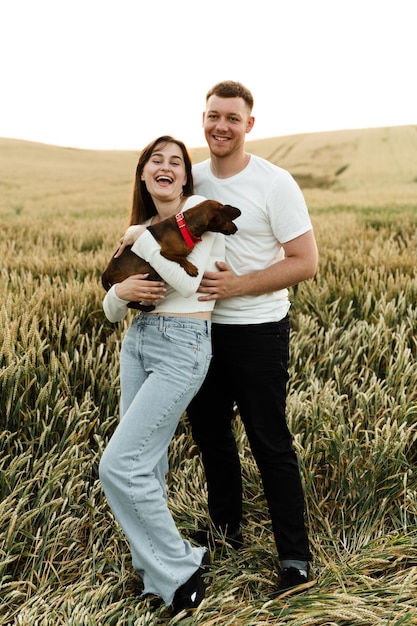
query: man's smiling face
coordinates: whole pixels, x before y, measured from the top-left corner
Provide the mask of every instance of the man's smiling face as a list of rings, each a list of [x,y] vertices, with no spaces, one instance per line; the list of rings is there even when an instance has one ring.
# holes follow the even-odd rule
[[[206,140],[212,153],[219,157],[226,157],[240,149],[244,146],[245,136],[252,128],[254,119],[251,114],[244,100],[240,97],[228,98],[224,98],[213,95],[207,100],[206,110],[203,115],[203,126]]]

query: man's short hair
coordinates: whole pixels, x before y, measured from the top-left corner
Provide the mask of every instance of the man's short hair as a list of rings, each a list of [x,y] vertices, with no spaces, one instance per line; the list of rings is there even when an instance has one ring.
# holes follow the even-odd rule
[[[212,87],[208,92],[206,96],[206,102],[213,95],[224,98],[230,98],[239,97],[243,99],[251,112],[255,101],[254,100],[252,94],[249,89],[239,82],[233,81],[221,81]]]

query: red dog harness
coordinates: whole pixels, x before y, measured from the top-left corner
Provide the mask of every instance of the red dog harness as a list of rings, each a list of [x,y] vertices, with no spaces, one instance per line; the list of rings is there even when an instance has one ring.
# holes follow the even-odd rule
[[[180,232],[187,245],[190,249],[194,249],[195,244],[202,241],[201,237],[196,237],[189,229],[184,219],[183,213],[180,213],[175,216],[177,224],[180,230]]]

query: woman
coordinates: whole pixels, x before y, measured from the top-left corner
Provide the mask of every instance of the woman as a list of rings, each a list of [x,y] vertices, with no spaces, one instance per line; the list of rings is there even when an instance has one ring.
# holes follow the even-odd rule
[[[209,563],[209,554],[204,548],[194,547],[180,536],[167,505],[165,476],[168,470],[168,447],[182,414],[204,380],[211,357],[211,311],[215,302],[199,302],[197,290],[205,269],[215,271],[215,260],[224,259],[224,240],[221,234],[207,231],[188,257],[199,269],[198,277],[192,278],[176,263],[167,260],[159,254],[159,245],[145,226],[188,209],[205,199],[194,194],[190,158],[183,143],[169,136],[162,136],[143,149],[137,167],[130,223],[117,254],[128,244],[133,244],[132,250],[151,263],[164,281],[148,281],[143,273],[130,277],[112,287],[105,296],[103,306],[107,318],[114,323],[123,319],[128,310],[127,303],[131,301],[145,301],[156,306],[151,313],[139,313],[134,319],[123,341],[120,360],[121,396],[121,420],[104,452],[99,469],[101,482],[108,501],[130,544],[133,566],[143,579],[144,587],[143,594],[157,594],[168,605],[172,604],[175,613],[198,606],[204,597],[204,566]]]

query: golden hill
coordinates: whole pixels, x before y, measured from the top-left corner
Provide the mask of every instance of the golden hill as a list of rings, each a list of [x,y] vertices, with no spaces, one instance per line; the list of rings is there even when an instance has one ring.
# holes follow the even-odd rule
[[[247,142],[247,149],[289,170],[300,184],[311,208],[335,206],[386,206],[417,205],[417,125],[334,131],[269,138]],[[0,139],[0,211],[3,215],[24,211],[49,211],[52,207],[58,213],[99,207],[103,212],[122,211],[126,216],[130,203],[133,177],[139,151],[101,151],[73,149],[11,139]],[[190,149],[195,163],[207,157],[207,149],[203,147]]]
[[[344,204],[386,206],[392,204],[408,204],[417,205],[417,126],[404,126],[334,131],[286,136],[247,142],[247,149],[290,171],[302,188],[310,204],[315,206]],[[206,157],[208,153],[204,147],[196,152],[195,160]]]

